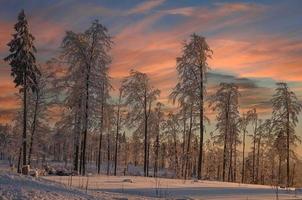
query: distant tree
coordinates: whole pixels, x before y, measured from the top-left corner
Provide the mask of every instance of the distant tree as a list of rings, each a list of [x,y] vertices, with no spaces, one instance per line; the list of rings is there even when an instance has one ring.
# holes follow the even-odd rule
[[[20,92],[23,92],[23,137],[22,141],[23,147],[23,165],[27,165],[27,102],[27,92],[29,89],[33,92],[35,92],[37,83],[37,77],[40,73],[36,65],[36,61],[35,57],[36,49],[33,43],[34,39],[33,35],[29,32],[29,26],[23,9],[18,16],[18,21],[14,27],[16,32],[13,34],[13,38],[8,44],[11,54],[7,56],[4,60],[9,62],[11,66],[11,74],[14,78],[14,82],[16,87],[21,86]]]
[[[287,180],[286,184],[288,188],[290,185],[290,154],[291,150],[290,145],[294,145],[299,137],[295,133],[295,128],[298,122],[298,116],[301,111],[302,106],[294,92],[290,90],[290,89],[286,83],[281,82],[277,84],[276,91],[271,101],[273,105],[273,118],[276,124],[275,127],[275,133],[283,134],[279,132],[284,132],[286,139],[286,168]]]
[[[218,131],[217,142],[223,144],[223,157],[222,180],[225,181],[225,175],[227,162],[227,158],[228,152],[232,152],[232,143],[236,140],[238,135],[234,132],[239,116],[238,98],[239,96],[238,86],[232,83],[221,83],[219,88],[215,94],[210,97],[210,107],[212,107],[213,111],[217,111],[216,119],[217,121],[216,128]]]
[[[110,175],[111,170],[111,163],[112,159],[111,153],[113,149],[112,147],[114,147],[113,143],[114,133],[116,132],[115,127],[117,119],[115,119],[114,105],[111,104],[107,106],[106,105],[104,123],[104,128],[106,128],[107,150],[107,175]]]
[[[286,154],[287,154],[285,150],[287,149],[287,145],[285,141],[286,141],[286,138],[285,131],[280,131],[280,132],[276,134],[276,137],[274,141],[274,147],[276,150],[278,158],[278,176],[277,181],[278,179],[278,184],[281,184],[282,182],[281,174],[282,170],[281,169],[282,163],[285,159],[286,161]]]
[[[252,110],[250,110],[246,113],[243,113],[239,120],[239,127],[243,134],[242,143],[242,163],[241,178],[241,182],[244,183],[245,181],[245,145],[247,130],[248,125],[250,121],[250,118]]]
[[[123,94],[122,96],[125,100],[125,104],[129,106],[130,110],[128,114],[128,122],[132,127],[134,123],[138,123],[138,128],[141,128],[143,125],[144,139],[144,176],[148,176],[149,167],[148,166],[148,121],[151,113],[152,105],[156,100],[160,93],[159,89],[156,89],[151,86],[150,81],[147,74],[132,70],[131,69],[130,75],[123,80],[122,85]]]
[[[154,177],[157,177],[158,174],[159,162],[160,144],[161,140],[161,128],[163,125],[163,120],[164,116],[163,109],[163,104],[159,102],[157,102],[155,107],[152,113],[151,129],[154,133],[155,138],[154,145]]]
[[[165,132],[165,136],[172,139],[171,140],[173,145],[172,146],[174,158],[173,157],[174,169],[177,177],[179,174],[179,157],[180,153],[178,150],[178,146],[179,140],[178,136],[181,130],[181,127],[179,117],[177,114],[169,113],[166,120],[165,121],[163,127]]]
[[[255,177],[254,182],[258,184],[260,180],[261,171],[263,171],[262,168],[260,172],[260,160],[264,158],[261,158],[263,154],[263,150],[262,146],[264,145],[265,141],[270,135],[272,131],[273,125],[272,127],[272,123],[270,119],[265,119],[267,120],[258,120],[258,125],[256,139],[257,147],[257,152],[255,155],[256,159],[255,170]]]
[[[258,124],[260,120],[259,118],[258,120],[258,116],[256,108],[254,108],[250,111],[249,116],[250,114],[250,119],[252,127],[253,133],[250,135],[252,139],[252,182],[255,183],[255,170],[256,152],[257,134],[258,128]]]
[[[198,106],[199,118],[199,146],[198,163],[197,176],[200,180],[202,176],[202,166],[203,146],[204,124],[203,122],[204,118],[204,97],[205,89],[206,73],[209,69],[207,60],[212,57],[212,51],[206,41],[204,37],[194,34],[193,34],[188,42],[184,44],[183,50],[181,56],[177,58],[177,65],[178,79],[179,81],[176,86],[172,95],[175,98],[186,98],[186,94],[190,94],[194,96],[195,101]],[[187,93],[188,88],[191,92]]]
[[[10,132],[11,127],[7,124],[4,124],[0,123],[0,160],[4,160],[6,156],[7,158],[8,156],[8,149],[11,137]]]

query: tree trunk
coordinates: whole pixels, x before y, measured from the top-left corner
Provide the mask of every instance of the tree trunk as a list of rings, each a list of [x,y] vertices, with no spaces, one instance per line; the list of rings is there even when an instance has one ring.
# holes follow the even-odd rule
[[[116,132],[115,148],[115,161],[114,170],[114,174],[116,177],[117,170],[118,154],[118,147],[119,133],[120,117],[120,112],[121,96],[122,94],[120,90],[119,100],[117,114]]]
[[[241,182],[244,183],[245,181],[245,143],[246,129],[244,129],[243,136],[243,149],[242,164],[242,173]]]
[[[257,147],[258,145],[257,152],[257,166],[256,177],[256,181],[254,182],[258,183],[259,179],[259,173],[260,159],[260,150],[261,146],[260,148],[261,144],[261,132],[259,135],[258,142]]]
[[[175,171],[176,175],[178,175],[178,158],[177,143],[177,139],[176,132],[174,129],[174,155],[175,153],[174,157]]]
[[[203,114],[204,116],[203,109],[203,75],[202,68],[201,66],[200,73],[200,106],[200,117],[199,115],[200,121],[200,136],[199,149],[198,166],[197,178],[200,180],[202,177],[202,168],[203,150],[203,134],[204,130],[203,119]]]
[[[81,137],[81,141],[80,144],[81,142],[80,150],[81,148],[80,155],[80,174],[84,173],[83,172],[83,152],[84,142],[82,141],[84,141],[83,137],[84,139],[84,134],[81,130],[80,139]]]
[[[104,81],[102,84],[102,89],[101,93],[102,91],[101,100],[101,113],[100,130],[99,144],[98,151],[98,155],[97,168],[98,174],[100,174],[101,164],[101,151],[102,143],[103,131],[104,115],[104,106],[105,102],[104,93]]]
[[[233,138],[234,140],[233,136],[234,132],[233,131],[234,128],[232,126],[232,134],[230,136],[230,148],[229,163],[228,178],[228,182],[233,181],[231,180],[232,176],[232,171],[233,169],[232,170],[233,166],[232,165],[233,161],[232,163],[233,157]]]
[[[30,141],[30,145],[28,159],[28,165],[32,164],[31,163],[31,159],[33,143],[34,135],[36,131],[36,126],[37,113],[39,101],[39,94],[38,89],[35,94],[36,94],[35,104],[34,113],[32,127],[32,131]]]
[[[295,168],[296,164],[294,162],[293,167],[291,181],[291,185],[294,186],[295,170]]]
[[[148,146],[148,142],[147,127],[148,129],[147,120],[148,120],[147,113],[147,103],[146,90],[145,88],[144,101],[144,176],[147,176],[148,173],[147,158],[148,155],[147,154],[148,149],[147,144]]]
[[[287,185],[285,186],[289,187],[290,185],[290,132],[289,128],[290,128],[289,126],[290,122],[290,118],[289,114],[288,103],[287,104],[287,127],[286,131],[287,135],[287,142],[286,140],[287,144],[287,170],[286,168],[287,174]]]
[[[86,93],[85,110],[85,121],[84,130],[83,147],[83,152],[82,159],[83,157],[82,165],[83,163],[82,170],[82,175],[85,175],[86,171],[86,149],[87,143],[88,125],[88,120],[89,102],[89,92],[90,70],[90,66],[88,66],[86,77]]]
[[[150,153],[150,141],[148,141],[147,144],[147,168],[146,166],[147,170],[147,178],[149,175],[149,167]]]
[[[185,169],[184,178],[187,179],[188,168],[189,156],[191,141],[192,128],[193,118],[193,106],[191,103],[190,110],[190,116],[189,129],[188,138],[187,145],[186,156],[186,160]]]
[[[184,112],[183,121],[183,138],[182,153],[182,165],[181,174],[182,172],[181,176],[184,177],[184,168],[186,160],[185,152],[186,136],[186,120],[187,122],[186,115],[186,110],[182,111]]]
[[[155,156],[154,171],[154,177],[157,177],[158,167],[159,152],[159,132],[158,130],[156,137],[156,143]]]
[[[253,141],[253,153],[252,168],[252,178],[254,184],[255,182],[255,159],[256,143],[256,138],[257,124],[257,120],[258,120],[256,117],[255,122]]]
[[[110,135],[110,130],[109,127],[107,131],[108,131],[107,138],[107,175],[110,175],[110,137],[109,133]]]
[[[21,162],[22,150],[22,146],[20,146],[19,151],[18,159],[17,170],[18,173],[21,173]]]
[[[278,174],[278,183],[280,186],[281,182],[281,166],[282,162],[281,164],[282,158],[281,160],[281,156],[279,153],[279,161]]]
[[[81,97],[78,106],[78,111],[75,116],[75,126],[74,135],[75,133],[74,140],[74,171],[79,172],[79,153],[80,149],[81,131],[81,114],[82,95]]]
[[[237,138],[235,134],[234,149],[234,171],[233,182],[236,182],[237,180]]]
[[[22,146],[23,156],[23,163],[21,164],[25,165],[27,164],[26,160],[27,148],[27,135],[26,137],[27,129],[26,131],[27,127],[27,79],[26,79],[27,74],[25,71],[24,79],[23,96],[23,136],[22,140],[23,148]],[[23,171],[22,172],[23,174]]]
[[[225,174],[226,168],[227,154],[226,156],[227,150],[227,140],[229,125],[229,110],[230,98],[230,94],[228,94],[227,102],[226,107],[225,116],[226,114],[225,122],[226,120],[225,127],[224,140],[223,157],[223,161],[222,178],[224,182],[225,180]]]

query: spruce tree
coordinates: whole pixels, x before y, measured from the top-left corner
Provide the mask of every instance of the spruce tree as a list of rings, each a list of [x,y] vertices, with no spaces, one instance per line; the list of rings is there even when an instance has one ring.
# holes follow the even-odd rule
[[[22,139],[23,165],[26,165],[26,157],[27,149],[26,151],[27,143],[27,135],[26,137],[27,127],[27,92],[29,89],[35,92],[37,83],[37,77],[40,73],[37,67],[35,57],[36,49],[33,43],[34,39],[33,35],[29,32],[29,26],[23,9],[18,16],[18,22],[14,25],[15,33],[13,34],[13,38],[8,44],[10,53],[4,60],[10,63],[11,69],[11,74],[14,78],[14,82],[16,87],[20,87],[19,91],[23,93],[23,132]]]

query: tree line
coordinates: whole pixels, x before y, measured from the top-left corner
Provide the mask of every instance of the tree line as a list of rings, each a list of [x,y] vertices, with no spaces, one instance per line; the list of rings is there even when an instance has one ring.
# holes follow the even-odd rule
[[[72,165],[72,170],[85,176],[94,167],[99,174],[105,168],[107,174],[127,173],[129,165],[143,168],[143,176],[169,176],[186,179],[191,178],[251,183],[294,185],[296,166],[300,162],[294,150],[300,140],[295,131],[302,105],[295,94],[285,82],[276,83],[275,93],[270,100],[272,113],[270,118],[261,119],[255,107],[251,107],[247,112],[240,112],[240,87],[234,83],[220,83],[213,95],[206,91],[207,76],[209,69],[208,61],[212,58],[213,52],[203,36],[192,34],[184,44],[180,56],[176,58],[177,82],[168,98],[176,109],[171,109],[159,101],[160,90],[153,86],[149,76],[145,73],[135,70],[130,70],[129,75],[122,80],[119,88],[115,88],[111,85],[112,79],[109,74],[111,59],[110,51],[113,45],[113,39],[109,34],[107,28],[97,20],[93,21],[88,29],[82,32],[67,31],[61,43],[59,56],[50,60],[44,65],[38,65],[35,57],[37,53],[24,11],[20,11],[12,39],[8,44],[10,53],[4,60],[10,64],[12,77],[20,92],[17,96],[23,103],[12,124],[0,126],[0,158],[7,158],[13,163],[17,163],[19,173],[24,165],[36,165],[54,161],[64,162]],[[205,114],[205,108],[210,110],[216,115],[214,131],[205,136],[206,124],[210,121]],[[55,116],[55,110],[60,110],[59,116]],[[249,151],[246,147],[248,142],[251,146]],[[116,91],[118,95],[111,95]]]

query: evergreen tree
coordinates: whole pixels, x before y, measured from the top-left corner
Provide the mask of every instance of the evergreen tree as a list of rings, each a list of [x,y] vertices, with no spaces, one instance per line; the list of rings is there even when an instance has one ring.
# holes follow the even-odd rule
[[[23,92],[23,132],[22,139],[23,165],[27,165],[27,102],[27,92],[29,89],[33,92],[36,92],[37,82],[37,77],[40,73],[37,67],[35,57],[36,49],[33,43],[34,39],[33,35],[29,32],[29,26],[23,9],[18,16],[18,22],[14,25],[15,33],[13,34],[13,38],[8,44],[10,53],[4,60],[9,62],[11,66],[11,74],[14,78],[14,82],[16,87],[21,87],[20,92]]]

